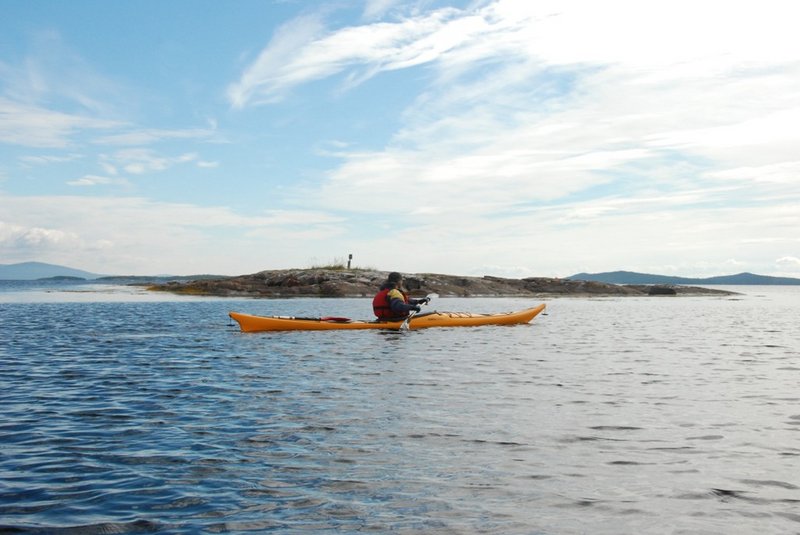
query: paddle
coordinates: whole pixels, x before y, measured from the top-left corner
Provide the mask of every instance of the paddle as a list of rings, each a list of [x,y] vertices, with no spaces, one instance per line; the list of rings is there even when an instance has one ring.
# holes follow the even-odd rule
[[[416,311],[412,311],[403,322],[400,327],[400,330],[406,331],[409,330],[409,322],[417,313]],[[426,302],[423,304],[428,304],[431,299],[440,297],[435,293],[431,293],[426,296]]]

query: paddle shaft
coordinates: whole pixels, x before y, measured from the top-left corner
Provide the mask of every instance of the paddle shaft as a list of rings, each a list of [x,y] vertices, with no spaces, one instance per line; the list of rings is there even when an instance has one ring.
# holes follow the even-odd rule
[[[400,330],[409,330],[409,323],[412,318],[417,314],[417,311],[412,311],[406,318],[400,326]],[[427,295],[425,304],[428,304],[432,298],[437,298],[438,294],[433,293]]]

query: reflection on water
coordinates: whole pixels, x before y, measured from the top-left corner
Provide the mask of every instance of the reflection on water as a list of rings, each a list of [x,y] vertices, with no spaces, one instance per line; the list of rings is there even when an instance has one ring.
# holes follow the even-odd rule
[[[439,329],[398,333],[359,331],[242,334],[225,316],[230,309],[260,314],[335,315],[368,318],[369,299],[225,300],[203,299],[142,301],[111,298],[84,302],[0,302],[0,400],[5,418],[0,422],[0,531],[85,533],[323,531],[489,533],[792,533],[800,530],[800,389],[800,332],[796,325],[800,303],[797,290],[751,289],[734,298],[682,297],[548,300],[547,313],[525,326]],[[433,309],[499,313],[531,305],[520,299],[438,299]]]

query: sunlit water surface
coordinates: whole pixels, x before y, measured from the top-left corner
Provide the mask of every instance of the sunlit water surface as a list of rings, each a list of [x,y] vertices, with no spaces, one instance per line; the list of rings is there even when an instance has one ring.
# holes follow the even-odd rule
[[[800,525],[800,291],[797,287],[739,287],[735,297],[581,298],[546,299],[547,312],[524,326],[439,329],[405,332],[357,331],[242,334],[226,317],[229,309],[259,314],[331,315],[369,318],[369,299],[236,300],[174,297],[123,287],[70,285],[53,289],[0,283],[0,532],[29,533],[261,532],[268,531],[442,533],[799,533]],[[431,309],[500,313],[539,303],[520,299],[438,299]]]

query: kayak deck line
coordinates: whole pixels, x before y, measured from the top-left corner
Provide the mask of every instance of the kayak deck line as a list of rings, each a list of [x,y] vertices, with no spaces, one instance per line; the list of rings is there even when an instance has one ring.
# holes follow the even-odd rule
[[[380,329],[401,330],[404,320],[388,321],[366,321],[334,316],[311,318],[291,316],[259,316],[230,311],[229,316],[239,324],[241,331],[246,332],[302,330],[337,330]],[[408,328],[412,330],[421,328],[495,325],[511,325],[528,323],[546,307],[542,304],[535,307],[511,312],[488,314],[461,312],[427,312],[415,315],[408,321]]]

